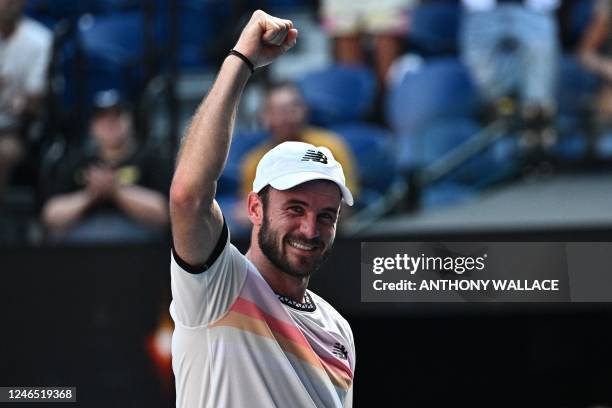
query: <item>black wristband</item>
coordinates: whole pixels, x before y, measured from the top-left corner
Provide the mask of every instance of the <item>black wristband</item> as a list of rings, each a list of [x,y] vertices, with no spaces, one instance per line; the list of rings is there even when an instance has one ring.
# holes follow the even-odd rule
[[[255,69],[254,65],[253,64],[245,55],[234,49],[229,50],[229,55],[233,55],[241,59],[248,67],[252,75],[254,73]]]

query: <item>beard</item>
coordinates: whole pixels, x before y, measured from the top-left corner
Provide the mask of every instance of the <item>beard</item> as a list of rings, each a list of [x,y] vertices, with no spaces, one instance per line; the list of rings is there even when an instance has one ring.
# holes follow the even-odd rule
[[[298,256],[298,262],[290,262],[287,252],[284,251],[283,246],[287,241],[291,239],[319,247],[324,247],[322,240],[319,238],[308,239],[302,236],[295,235],[286,237],[279,243],[278,231],[271,229],[269,220],[265,212],[262,225],[258,233],[258,239],[260,248],[263,254],[269,259],[272,264],[285,273],[293,277],[302,278],[308,277],[320,268],[320,267],[330,255],[333,242],[318,256]]]

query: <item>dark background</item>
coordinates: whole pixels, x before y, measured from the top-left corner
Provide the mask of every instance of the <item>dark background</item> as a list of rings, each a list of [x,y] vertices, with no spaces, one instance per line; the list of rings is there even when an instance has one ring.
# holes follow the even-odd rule
[[[485,304],[361,303],[359,282],[360,242],[339,239],[330,260],[312,279],[310,287],[332,303],[351,322],[357,345],[357,366],[355,384],[355,407],[384,406],[583,407],[612,402],[612,333],[609,329],[612,315],[612,305],[599,303],[549,304]],[[118,247],[17,249],[0,251],[3,280],[1,288],[3,330],[0,339],[0,385],[77,385],[79,406],[173,406],[173,393],[164,389],[144,348],[146,337],[156,329],[161,312],[169,306],[169,248],[165,247]],[[605,231],[584,231],[550,234],[453,237],[457,240],[575,240],[608,240],[611,234]],[[437,237],[417,237],[421,242]]]

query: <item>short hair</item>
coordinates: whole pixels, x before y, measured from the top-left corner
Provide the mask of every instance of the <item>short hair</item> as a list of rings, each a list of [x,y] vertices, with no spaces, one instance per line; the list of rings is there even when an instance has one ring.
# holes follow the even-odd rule
[[[257,193],[260,198],[261,199],[265,210],[269,202],[269,195],[270,185],[267,185],[264,187]]]

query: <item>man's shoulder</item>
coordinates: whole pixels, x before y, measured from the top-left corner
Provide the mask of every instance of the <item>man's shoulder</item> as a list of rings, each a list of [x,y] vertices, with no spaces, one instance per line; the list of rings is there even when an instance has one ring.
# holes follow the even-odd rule
[[[325,317],[334,321],[340,324],[346,328],[350,330],[350,325],[346,319],[342,315],[339,311],[323,298],[312,291],[308,289],[308,293],[317,307],[320,311]]]
[[[18,39],[22,42],[27,42],[28,46],[39,49],[45,49],[51,46],[52,38],[52,34],[49,29],[40,23],[32,19],[26,17],[22,19],[19,28],[19,34]]]

